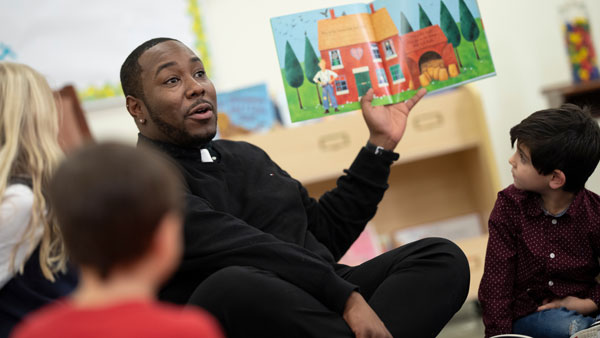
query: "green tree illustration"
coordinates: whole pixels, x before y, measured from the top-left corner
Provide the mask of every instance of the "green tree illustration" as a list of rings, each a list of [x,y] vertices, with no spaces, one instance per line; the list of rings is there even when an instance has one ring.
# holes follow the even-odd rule
[[[408,33],[413,32],[413,29],[405,15],[401,11],[401,35],[407,34]]]
[[[419,3],[419,9],[420,25],[420,29],[431,26],[432,24],[428,16]]]
[[[318,88],[318,84],[313,81],[314,76],[320,71],[319,60],[307,36],[305,34],[305,47],[304,62],[306,78],[310,83],[314,84],[317,92],[317,96],[320,104],[322,104],[321,95]]]
[[[302,103],[298,88],[302,85],[304,80],[304,76],[302,68],[291,46],[287,40],[286,42],[286,48],[284,60],[284,71],[286,80],[290,86],[296,89],[299,103],[300,109],[304,109]]]
[[[453,46],[460,68],[463,68],[457,48],[461,42],[461,35],[455,20],[454,19],[443,1],[441,1],[440,18],[440,24],[441,28],[448,39],[448,40]]]
[[[468,41],[473,43],[473,47],[475,51],[476,56],[478,60],[480,59],[477,48],[475,42],[479,38],[480,31],[474,18],[471,12],[464,1],[465,0],[459,0],[459,7],[460,19],[461,31],[464,38]]]

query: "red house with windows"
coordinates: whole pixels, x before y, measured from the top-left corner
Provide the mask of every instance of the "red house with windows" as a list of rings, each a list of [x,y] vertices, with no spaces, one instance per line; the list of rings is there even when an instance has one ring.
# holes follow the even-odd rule
[[[335,84],[335,90],[338,103],[343,104],[357,101],[372,87],[376,97],[393,95],[406,90],[421,87],[419,79],[424,64],[436,59],[442,60],[445,67],[457,63],[452,48],[439,26],[433,26],[401,36],[386,8],[375,11],[371,3],[371,13],[363,13],[336,17],[334,10],[330,10],[330,18],[318,21],[318,44],[322,60],[326,60],[326,67],[338,74]]]
[[[330,12],[330,19],[318,20],[318,44],[322,59],[326,61],[326,67],[339,74],[334,84],[338,103],[356,102],[369,88],[373,87],[375,97],[386,96],[394,94],[409,87],[405,77],[406,69],[402,69],[399,55],[400,39],[399,33],[388,12],[384,7],[376,12],[371,4],[371,13],[363,13],[336,17],[333,8]],[[388,79],[393,79],[391,84]]]

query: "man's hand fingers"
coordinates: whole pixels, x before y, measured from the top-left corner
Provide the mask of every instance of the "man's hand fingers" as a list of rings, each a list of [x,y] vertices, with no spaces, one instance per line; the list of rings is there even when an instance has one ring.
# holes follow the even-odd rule
[[[361,108],[366,106],[369,107],[371,106],[373,98],[373,90],[374,89],[370,88],[361,99]]]
[[[413,97],[406,101],[405,102],[406,105],[409,110],[410,110],[415,106],[417,102],[421,100],[422,96],[423,98],[427,92],[427,91],[425,88],[421,88]]]
[[[346,303],[343,316],[344,319],[357,338],[393,338],[381,320],[360,294],[356,292],[352,292]]]

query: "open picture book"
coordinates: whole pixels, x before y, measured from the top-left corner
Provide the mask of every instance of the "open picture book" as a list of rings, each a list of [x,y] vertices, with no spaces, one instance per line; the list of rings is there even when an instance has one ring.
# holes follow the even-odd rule
[[[495,71],[476,0],[376,0],[370,3],[338,6],[271,18],[271,24],[292,123],[360,109],[360,98],[372,87],[374,92],[373,105],[384,105],[400,102],[410,98],[422,87],[431,92],[494,75]]]

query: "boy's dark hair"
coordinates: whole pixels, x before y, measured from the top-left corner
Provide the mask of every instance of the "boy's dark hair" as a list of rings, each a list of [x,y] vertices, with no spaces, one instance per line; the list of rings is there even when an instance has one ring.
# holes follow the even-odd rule
[[[512,147],[516,141],[526,146],[530,151],[532,164],[541,175],[548,175],[556,169],[560,170],[566,175],[566,182],[562,189],[569,192],[576,192],[583,188],[588,178],[594,171],[600,159],[600,128],[597,122],[592,118],[589,107],[582,108],[573,104],[563,104],[559,109],[548,109],[535,112],[515,126],[510,131],[511,143]]]
[[[160,154],[149,149],[137,149],[133,147],[115,143],[107,143],[88,146],[76,152],[60,165],[50,183],[49,192],[52,209],[56,214],[68,253],[73,262],[95,270],[103,279],[107,278],[114,268],[134,262],[145,254],[149,248],[158,226],[165,215],[170,212],[181,213],[183,203],[180,177],[174,166]]]
[[[120,71],[121,85],[125,96],[129,95],[143,100],[144,98],[143,90],[141,82],[141,67],[139,64],[139,58],[144,52],[158,44],[167,41],[179,41],[172,38],[161,37],[152,39],[145,42],[140,45],[131,52],[122,65]]]

